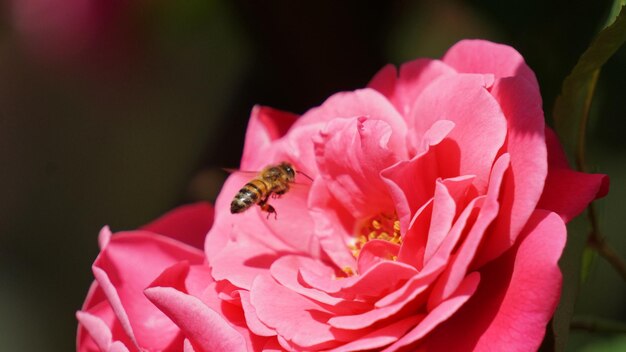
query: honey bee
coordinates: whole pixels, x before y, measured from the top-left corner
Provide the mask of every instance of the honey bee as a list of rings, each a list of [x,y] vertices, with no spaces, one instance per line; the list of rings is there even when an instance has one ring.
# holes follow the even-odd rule
[[[264,168],[258,175],[243,186],[234,197],[231,203],[230,210],[233,214],[243,212],[255,204],[259,206],[261,210],[268,213],[267,218],[272,214],[277,218],[277,214],[275,208],[268,203],[269,198],[278,198],[288,192],[291,184],[295,182],[296,173],[302,174],[311,180],[311,178],[299,171],[296,171],[293,165],[287,162],[282,162],[277,165],[270,165]]]

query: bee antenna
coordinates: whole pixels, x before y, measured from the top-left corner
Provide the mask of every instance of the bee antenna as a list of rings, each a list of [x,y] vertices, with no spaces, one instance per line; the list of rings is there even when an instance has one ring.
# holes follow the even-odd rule
[[[301,171],[297,171],[295,172],[304,176],[313,182],[314,180],[309,176],[305,173]]]

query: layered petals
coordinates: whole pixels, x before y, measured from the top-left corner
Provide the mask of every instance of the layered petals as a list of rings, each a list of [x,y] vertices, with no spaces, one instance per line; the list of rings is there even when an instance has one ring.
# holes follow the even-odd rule
[[[101,232],[99,240],[101,247],[101,251],[93,266],[93,270],[96,280],[92,286],[82,309],[77,314],[80,323],[78,331],[77,344],[77,351],[98,351],[152,349],[175,351],[182,348],[183,338],[178,327],[165,315],[145,298],[143,290],[167,268],[182,261],[198,264],[204,263],[204,257],[201,250],[179,241],[173,238],[183,239],[196,244],[203,238],[211,225],[213,210],[211,206],[200,203],[179,208],[149,224],[142,230],[117,233],[113,235],[106,226]],[[160,231],[168,237],[155,233]]]
[[[96,280],[82,311],[78,313],[80,351],[149,349],[187,351],[299,351],[412,350],[420,351],[495,350],[522,351],[537,350],[560,297],[561,275],[557,263],[563,249],[566,233],[565,223],[582,211],[590,202],[608,192],[607,176],[577,172],[570,169],[552,131],[545,126],[537,78],[514,48],[481,40],[465,40],[453,46],[441,60],[419,59],[396,68],[390,64],[377,73],[365,89],[336,93],[301,117],[258,105],[252,110],[240,171],[229,176],[216,202],[215,222],[205,239],[203,253],[190,238],[203,230],[189,223],[189,235],[178,232],[177,222],[157,221],[144,229],[163,233],[181,241],[141,231],[112,235],[104,229],[100,242],[103,250],[93,267]],[[231,199],[263,168],[281,163],[291,164],[296,179],[283,180],[288,191],[260,190],[263,200],[239,213],[228,212]],[[145,257],[131,257],[139,251],[150,254]],[[276,213],[267,213],[269,203]]]

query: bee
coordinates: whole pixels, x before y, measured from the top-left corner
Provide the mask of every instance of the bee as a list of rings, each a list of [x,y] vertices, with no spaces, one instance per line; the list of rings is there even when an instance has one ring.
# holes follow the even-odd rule
[[[282,162],[277,165],[270,165],[264,168],[258,175],[243,186],[234,197],[231,203],[230,210],[232,214],[244,212],[255,204],[259,206],[261,210],[268,213],[267,218],[272,214],[277,218],[277,214],[275,208],[268,203],[269,198],[278,198],[288,192],[291,184],[295,182],[296,173],[302,174],[312,180],[310,177],[300,171],[296,171],[293,165],[287,162]]]

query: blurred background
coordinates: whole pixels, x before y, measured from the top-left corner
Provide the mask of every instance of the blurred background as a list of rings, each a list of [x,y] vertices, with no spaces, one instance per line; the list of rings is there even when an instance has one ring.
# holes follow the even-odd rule
[[[108,223],[114,231],[136,228],[179,204],[201,200],[214,201],[224,177],[221,167],[238,168],[248,114],[255,103],[303,114],[337,91],[362,88],[377,70],[389,62],[397,64],[422,56],[440,57],[450,45],[463,38],[483,38],[510,44],[522,53],[540,81],[547,118],[562,81],[605,20],[611,1],[434,1],[318,1],[314,2],[197,0],[5,0],[0,3],[0,351],[73,351],[76,326],[74,314],[80,307],[92,278],[90,267],[98,252],[96,237],[100,228]],[[593,109],[588,162],[595,171],[610,174],[612,186],[609,196],[598,204],[602,231],[621,256],[626,258],[626,217],[620,203],[626,198],[626,104],[626,48],[622,48],[601,73]],[[594,316],[626,322],[626,285],[603,260],[595,258],[575,306],[576,316]],[[573,330],[567,349],[571,351],[611,351],[626,347],[626,336]],[[571,235],[570,253],[580,253],[587,226],[581,219]]]

